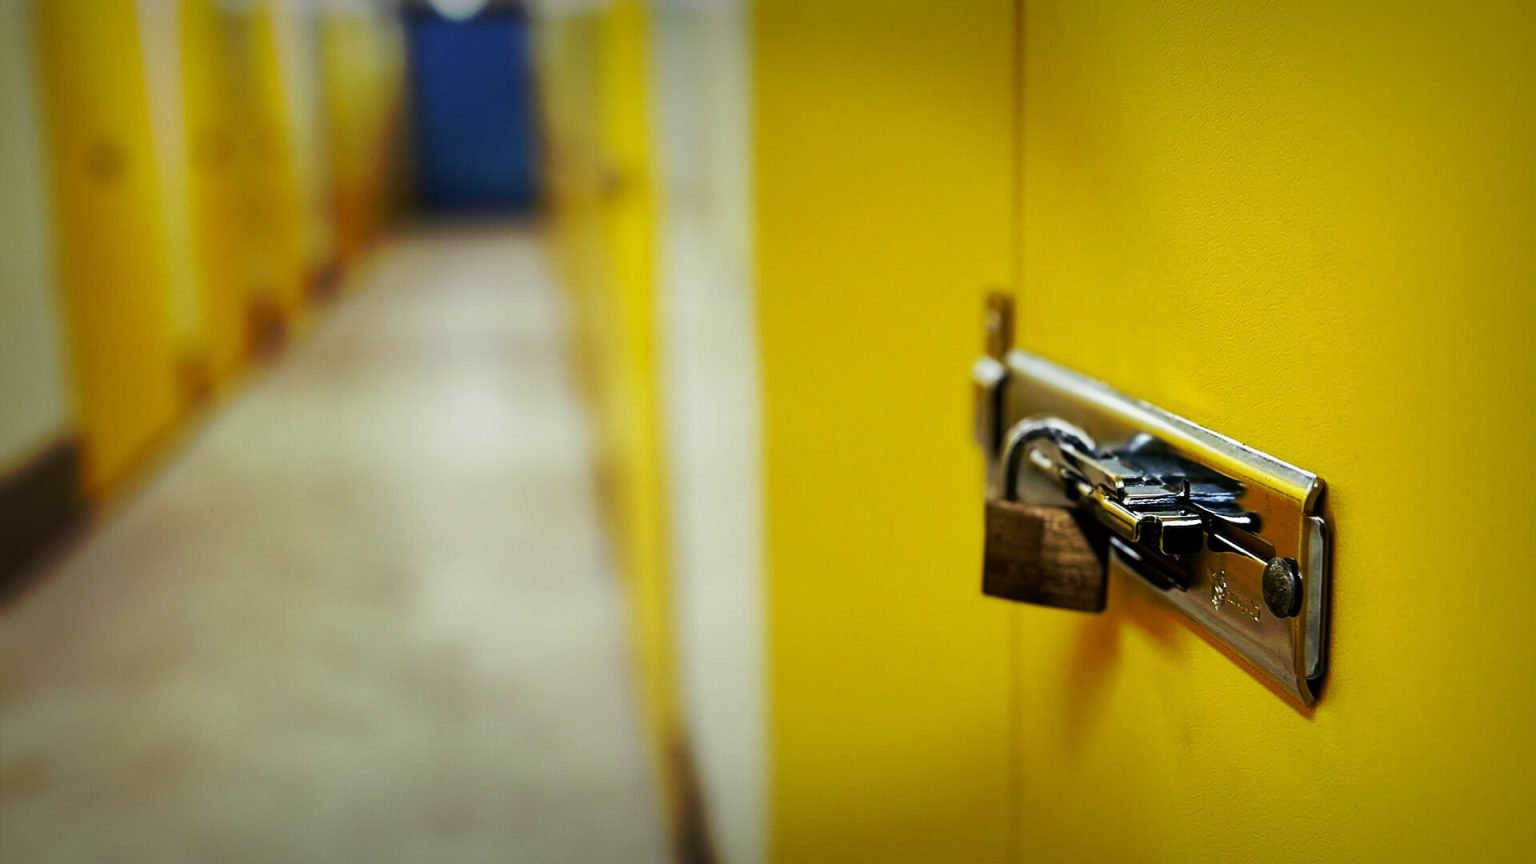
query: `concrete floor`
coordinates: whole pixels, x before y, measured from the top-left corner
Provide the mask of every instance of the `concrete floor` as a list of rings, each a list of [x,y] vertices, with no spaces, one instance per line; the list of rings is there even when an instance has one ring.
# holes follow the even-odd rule
[[[639,730],[620,598],[596,515],[585,422],[562,359],[561,308],[534,236],[510,230],[428,231],[392,245],[367,267],[362,289],[344,299],[273,369],[260,373],[233,403],[220,408],[147,485],[53,565],[32,591],[0,613],[0,862],[333,862],[652,862],[666,859],[660,813]]]

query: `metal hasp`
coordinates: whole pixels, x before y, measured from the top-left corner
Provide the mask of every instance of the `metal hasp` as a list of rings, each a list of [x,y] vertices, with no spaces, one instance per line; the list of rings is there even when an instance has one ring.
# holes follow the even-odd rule
[[[1001,370],[984,363],[977,366],[978,438],[995,428],[998,437],[980,442],[991,463],[989,495],[1038,507],[1057,507],[1077,513],[1089,526],[1102,526],[1111,564],[1119,563],[1304,705],[1317,700],[1326,669],[1329,531],[1319,507],[1324,485],[1316,476],[1030,354],[1010,349],[1001,360]]]

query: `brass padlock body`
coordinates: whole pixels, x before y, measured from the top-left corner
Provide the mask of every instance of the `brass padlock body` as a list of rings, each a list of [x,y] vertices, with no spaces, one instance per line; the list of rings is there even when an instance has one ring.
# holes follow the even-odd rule
[[[993,498],[986,503],[983,593],[993,597],[1074,610],[1098,612],[1105,608],[1108,578],[1103,546],[1090,540],[1103,532],[1097,525],[1083,525],[1081,513],[1057,507],[1041,506]]]

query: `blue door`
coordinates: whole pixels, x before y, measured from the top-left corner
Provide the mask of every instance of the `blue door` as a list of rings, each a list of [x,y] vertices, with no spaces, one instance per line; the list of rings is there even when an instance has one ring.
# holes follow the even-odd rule
[[[417,189],[422,205],[431,212],[480,211],[527,213],[538,201],[536,116],[527,17],[520,9],[492,8],[468,20],[450,20],[423,8],[407,16]]]

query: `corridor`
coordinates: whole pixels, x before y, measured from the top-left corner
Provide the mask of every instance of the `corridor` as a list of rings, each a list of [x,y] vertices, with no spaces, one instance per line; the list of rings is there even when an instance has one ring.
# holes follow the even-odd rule
[[[254,373],[87,535],[57,557],[30,591],[0,611],[0,855],[9,864],[37,862],[645,862],[665,859],[662,819],[639,725],[620,590],[597,515],[585,418],[566,365],[562,305],[536,236],[511,228],[423,229],[387,244],[352,277],[358,281],[274,367]]]

